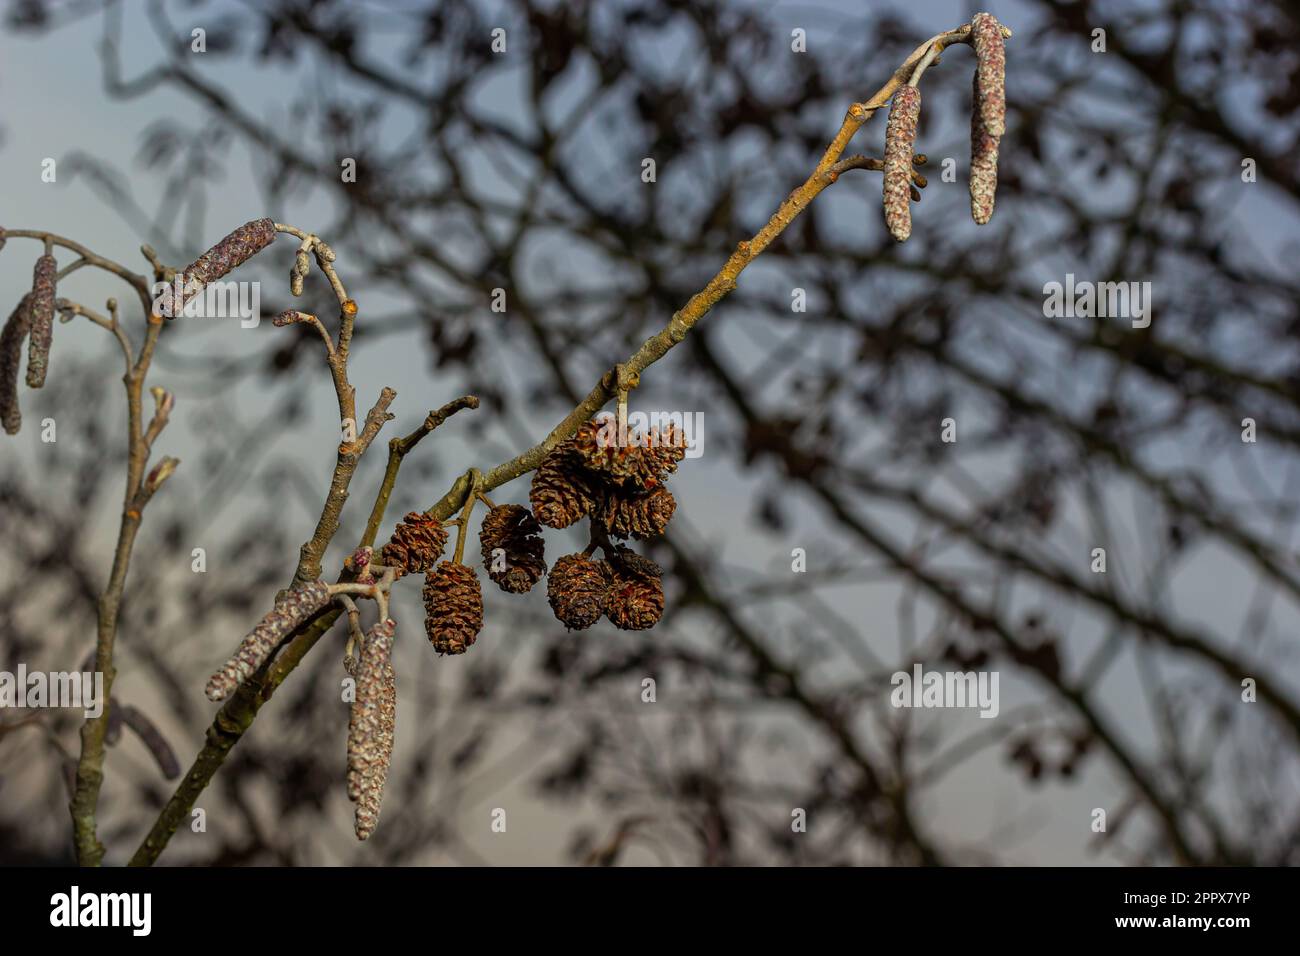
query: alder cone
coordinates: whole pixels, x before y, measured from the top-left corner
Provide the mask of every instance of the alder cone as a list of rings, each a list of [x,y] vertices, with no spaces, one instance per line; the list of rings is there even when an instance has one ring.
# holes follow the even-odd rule
[[[607,563],[596,561],[581,553],[564,556],[556,560],[548,578],[548,599],[556,618],[570,630],[583,630],[594,624],[602,615],[610,578],[610,569]]]
[[[545,547],[538,522],[527,509],[519,505],[510,504],[493,507],[485,516],[480,527],[480,545],[483,562],[489,578],[503,590],[512,593],[528,592],[546,572]],[[494,570],[496,549],[504,551],[505,569]]]
[[[645,490],[656,488],[675,470],[685,454],[684,434],[670,422],[663,430],[653,429],[641,434],[627,434],[625,444],[619,444],[617,419],[607,418],[589,421],[580,427],[572,440],[574,449],[583,465],[609,483],[621,486],[631,484]]]
[[[483,608],[481,588],[477,575],[472,567],[444,560],[434,570],[427,572],[423,593],[426,616],[425,624],[428,639],[439,654],[461,654],[474,644],[483,623]]]
[[[535,471],[531,482],[529,496],[533,514],[540,523],[552,528],[562,529],[591,514],[597,503],[597,491],[593,479],[575,455],[573,441],[569,440],[555,447]]]
[[[17,386],[22,356],[22,347],[30,329],[29,295],[25,295],[8,318],[0,335],[0,422],[8,434],[17,434],[21,426],[22,418],[18,400]]]
[[[659,486],[645,493],[629,494],[620,489],[610,489],[603,499],[600,511],[600,517],[608,532],[615,537],[643,539],[663,534],[675,511],[676,503],[673,494],[664,486]]]
[[[390,540],[381,550],[381,564],[396,567],[401,574],[425,572],[432,568],[441,556],[448,538],[448,532],[436,517],[418,512],[410,512],[396,527]]]
[[[670,423],[662,430],[652,429],[648,436],[643,455],[643,459],[648,467],[653,468],[661,481],[676,471],[679,463],[684,459],[686,452],[686,437],[683,430]],[[643,486],[650,487],[642,481]]]
[[[624,630],[644,630],[654,627],[662,617],[664,606],[664,594],[662,586],[662,570],[653,561],[621,547],[614,560],[610,562],[610,582],[605,601],[605,615],[615,627]]]

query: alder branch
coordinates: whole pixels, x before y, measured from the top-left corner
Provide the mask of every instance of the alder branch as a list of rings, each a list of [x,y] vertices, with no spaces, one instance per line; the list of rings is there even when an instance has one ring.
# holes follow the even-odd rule
[[[809,177],[787,197],[761,230],[738,246],[714,277],[671,317],[664,329],[647,339],[630,358],[607,371],[585,398],[536,446],[484,473],[469,468],[426,513],[445,521],[475,499],[536,468],[547,454],[619,394],[619,388],[638,379],[641,373],[673,349],[715,305],[736,288],[738,277],[840,173],[850,168],[873,168],[865,157],[851,157],[846,165],[836,168],[854,135],[913,73],[921,61],[932,62],[945,46],[970,42],[970,24],[934,36],[917,47],[870,99],[850,105],[840,128]],[[152,865],[231,749],[253,723],[259,708],[345,610],[336,604],[297,630],[279,655],[238,688],[209,727],[206,744],[133,858],[130,865]],[[303,545],[295,586],[319,578],[324,550],[338,528],[339,517],[356,462],[345,460],[347,441],[341,447],[330,494],[313,538]],[[356,308],[339,284],[334,287],[340,302],[341,324],[338,342],[330,362],[344,420],[351,390],[344,371]],[[404,452],[390,445],[389,465],[361,545],[372,546]],[[433,417],[407,439],[412,446],[441,422],[429,425]],[[307,242],[313,238],[308,233],[277,223],[276,230],[291,233]],[[388,417],[383,398],[372,414]]]

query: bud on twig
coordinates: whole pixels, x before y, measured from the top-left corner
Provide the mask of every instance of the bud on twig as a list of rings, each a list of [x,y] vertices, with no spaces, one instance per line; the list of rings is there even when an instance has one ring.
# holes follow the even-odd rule
[[[149,472],[143,484],[143,488],[146,493],[151,495],[170,477],[180,463],[179,459],[167,455]]]
[[[29,295],[25,295],[8,318],[0,335],[0,422],[8,434],[15,434],[19,431],[22,419],[17,396],[17,385],[23,343],[28,334],[30,325]]]
[[[38,258],[34,270],[33,283],[30,299],[30,329],[29,352],[26,379],[29,388],[40,388],[44,385],[52,342],[55,301],[55,281],[57,270],[57,262],[53,256],[45,254]]]
[[[235,654],[209,680],[205,689],[206,696],[213,701],[222,701],[264,663],[289,633],[330,602],[329,586],[326,582],[318,580],[288,593],[243,640]]]
[[[891,234],[897,241],[905,241],[911,234],[910,198],[913,148],[919,119],[920,93],[916,87],[904,85],[895,92],[887,125],[884,160],[883,202],[885,219]]]
[[[150,392],[155,401],[155,416],[167,416],[174,407],[175,401],[174,394],[158,386],[154,386],[150,388]]]
[[[226,236],[179,273],[183,284],[179,302],[174,302],[175,290],[171,287],[164,289],[159,298],[158,312],[165,317],[174,318],[188,300],[209,283],[217,280],[245,262],[272,242],[276,234],[273,219],[263,218],[246,223]]]

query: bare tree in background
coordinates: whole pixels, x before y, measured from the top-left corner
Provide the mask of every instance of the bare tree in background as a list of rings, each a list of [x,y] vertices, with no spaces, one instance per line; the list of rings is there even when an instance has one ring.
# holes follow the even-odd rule
[[[930,182],[902,246],[884,230],[869,173],[847,173],[828,202],[811,205],[658,370],[637,398],[707,413],[709,491],[690,497],[651,553],[668,570],[666,620],[642,639],[563,633],[542,604],[488,601],[502,638],[445,667],[414,640],[399,648],[417,714],[403,724],[384,824],[359,851],[344,826],[336,653],[310,656],[215,777],[207,840],[178,840],[166,858],[200,863],[493,862],[467,842],[459,810],[517,775],[572,812],[571,859],[591,863],[973,863],[1017,861],[1018,821],[994,832],[962,821],[962,773],[999,774],[1007,792],[1045,791],[1046,826],[1111,862],[1288,864],[1296,861],[1300,673],[1293,647],[1300,574],[1294,544],[1300,367],[1294,237],[1300,180],[1300,22],[1288,4],[1040,2],[1017,5],[997,216],[982,232],[970,223],[965,185],[967,69],[928,74],[920,138]],[[559,420],[603,372],[667,322],[815,164],[845,105],[876,89],[932,25],[891,10],[834,21],[693,0],[507,4],[504,19],[467,0],[399,14],[341,2],[280,2],[252,7],[12,3],[12,26],[56,32],[89,15],[103,22],[105,90],[116,98],[184,96],[191,110],[143,129],[140,172],[169,184],[159,210],[138,207],[123,175],[87,153],[62,158],[170,262],[185,262],[227,224],[216,214],[225,164],[253,163],[268,215],[323,201],[334,213],[318,229],[350,263],[357,300],[380,303],[356,348],[384,350],[388,336],[424,336],[436,403],[469,391],[492,413],[471,424],[486,467],[534,443],[537,423]],[[186,758],[210,718],[196,691],[230,634],[243,632],[278,584],[325,481],[324,463],[276,455],[276,444],[309,414],[285,384],[307,371],[315,332],[297,326],[254,357],[212,364],[162,340],[157,363],[213,399],[186,427],[205,430],[211,461],[154,503],[121,623],[123,662],[156,697],[154,715]],[[84,417],[86,442],[53,445],[36,473],[7,458],[0,467],[0,528],[9,542],[0,605],[2,657],[72,664],[86,652],[102,571],[84,535],[116,495],[117,422],[100,409],[109,361],[52,378],[41,408]],[[73,723],[6,729],[0,743],[0,845],[11,860],[58,858],[67,843],[60,750],[76,738]],[[890,707],[890,676],[913,665],[1000,671],[1008,707],[991,722]],[[1155,316],[1146,329],[1111,319],[1046,317],[1043,285],[1070,274],[1096,282],[1151,281]],[[161,809],[170,788],[124,743],[110,753],[100,835],[111,846],[139,842],[141,807]],[[768,549],[742,567],[701,531],[711,494],[752,501],[746,533]],[[226,88],[245,65],[292,65],[296,81],[252,101]],[[404,475],[441,494],[463,467],[415,451]],[[189,573],[190,542],[222,524],[221,575]],[[245,422],[222,399],[247,382],[287,397]],[[124,30],[153,29],[156,62],[119,57]],[[894,616],[859,619],[863,588]],[[1249,204],[1272,204],[1268,235],[1253,228]],[[189,55],[194,23],[207,29],[207,57]],[[653,708],[638,699],[647,675],[661,687]],[[793,55],[791,29],[807,28],[815,42]],[[1107,809],[1107,832],[1091,833],[1089,808]],[[339,157],[356,158],[356,183],[340,181]],[[494,56],[487,38],[505,27],[509,52]],[[648,156],[660,170],[653,187],[636,175]],[[791,549],[807,550],[808,572],[791,573]],[[496,288],[510,291],[507,312],[488,308]],[[1107,573],[1092,573],[1095,547],[1107,550]],[[941,441],[943,419],[956,421],[958,441]]]

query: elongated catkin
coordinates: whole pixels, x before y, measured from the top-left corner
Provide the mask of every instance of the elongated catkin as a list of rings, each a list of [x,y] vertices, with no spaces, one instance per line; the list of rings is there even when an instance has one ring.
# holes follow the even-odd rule
[[[391,618],[374,625],[366,634],[356,665],[356,691],[350,712],[347,743],[347,791],[349,799],[356,803],[354,830],[358,840],[366,840],[377,826],[395,739],[396,686],[392,660],[392,648],[396,624]]]
[[[213,701],[222,701],[264,663],[289,633],[331,601],[327,582],[317,580],[287,593],[243,640],[234,655],[209,680],[205,689],[206,696]]]
[[[917,87],[903,85],[895,92],[887,125],[884,158],[883,204],[885,219],[891,235],[898,241],[905,241],[911,234],[911,218],[910,203],[913,148],[917,132],[921,97]]]
[[[971,162],[969,184],[972,217],[977,224],[987,224],[993,214],[998,175],[999,139],[989,133],[984,124],[980,109],[976,106],[972,109],[971,122]]]
[[[177,274],[180,291],[178,298],[175,285],[165,288],[158,297],[156,304],[158,314],[173,319],[189,301],[209,283],[217,280],[245,262],[272,242],[276,235],[273,219],[264,218],[247,222],[230,233]]]
[[[972,42],[977,58],[976,83],[975,90],[977,107],[985,128],[990,135],[999,139],[1005,132],[1005,47],[1000,23],[989,13],[977,13],[972,20]]]
[[[30,388],[42,388],[46,378],[52,341],[55,306],[55,291],[57,263],[53,256],[44,253],[36,262],[33,275],[33,284],[29,300],[30,318],[28,363],[26,373],[26,381]]]
[[[25,295],[8,318],[0,335],[0,422],[8,434],[18,434],[22,421],[17,392],[18,376],[21,364],[22,348],[30,327],[29,295]]]

